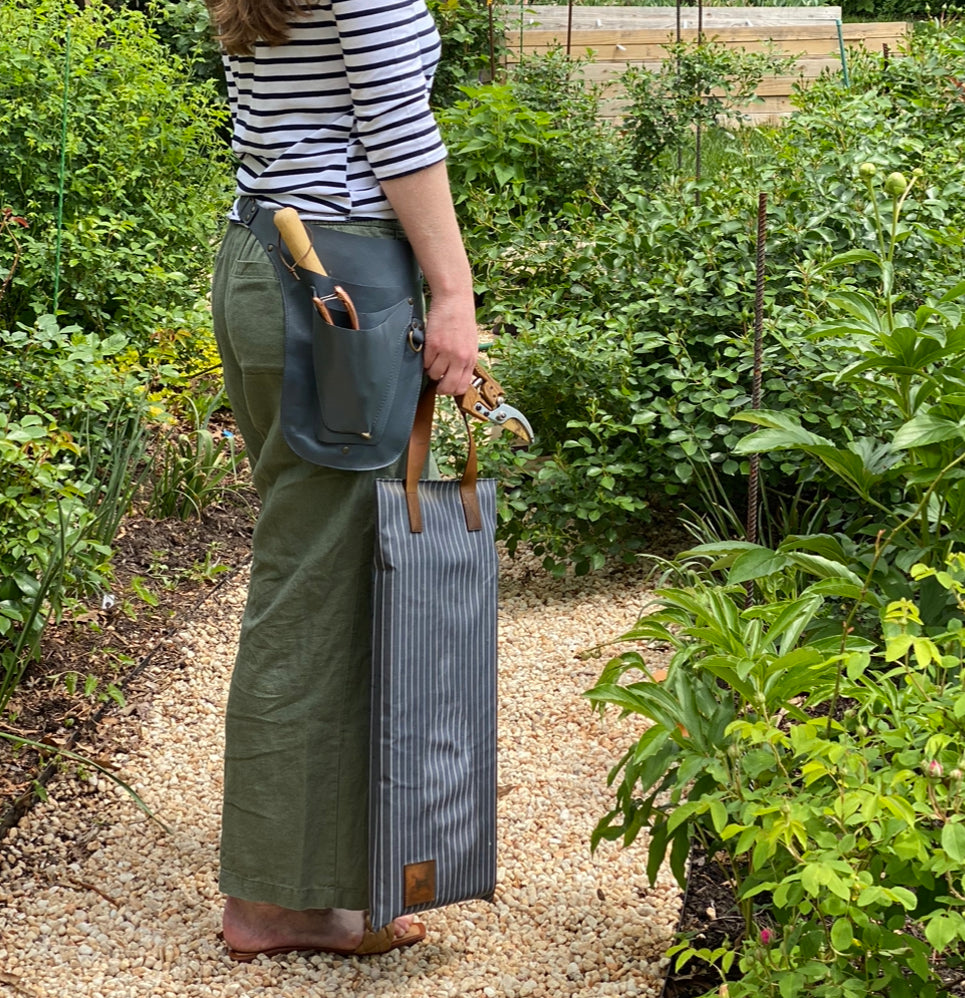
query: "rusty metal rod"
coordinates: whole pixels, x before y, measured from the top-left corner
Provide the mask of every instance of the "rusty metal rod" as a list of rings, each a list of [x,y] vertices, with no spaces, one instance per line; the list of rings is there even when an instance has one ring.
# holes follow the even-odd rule
[[[764,300],[767,196],[764,192],[758,194],[755,290],[753,365],[751,408],[758,411],[761,407],[763,352],[763,310]],[[750,460],[747,503],[746,538],[749,543],[757,543],[760,496],[760,454],[752,454]],[[748,606],[752,605],[754,598],[753,581],[748,581],[745,585]]]

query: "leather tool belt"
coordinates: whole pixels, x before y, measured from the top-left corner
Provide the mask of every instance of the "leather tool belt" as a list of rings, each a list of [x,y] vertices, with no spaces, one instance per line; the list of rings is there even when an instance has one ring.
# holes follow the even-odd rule
[[[407,240],[358,235],[318,225],[307,227],[315,253],[327,272],[325,276],[306,270],[289,258],[273,219],[274,212],[245,197],[236,204],[240,222],[256,236],[274,265],[284,302],[285,350],[281,418],[284,437],[293,451],[305,460],[318,465],[345,470],[376,470],[392,464],[407,447],[423,380],[424,312],[421,273]]]

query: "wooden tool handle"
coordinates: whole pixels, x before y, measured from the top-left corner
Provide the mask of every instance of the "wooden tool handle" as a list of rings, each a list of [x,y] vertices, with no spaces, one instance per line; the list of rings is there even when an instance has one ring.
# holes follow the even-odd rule
[[[293,259],[293,265],[322,276],[328,276],[326,271],[313,248],[309,232],[294,208],[286,207],[274,213],[274,223],[284,243]]]

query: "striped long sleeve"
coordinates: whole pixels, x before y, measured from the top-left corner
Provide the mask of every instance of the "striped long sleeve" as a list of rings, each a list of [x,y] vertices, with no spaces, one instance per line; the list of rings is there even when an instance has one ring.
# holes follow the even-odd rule
[[[274,47],[258,43],[252,56],[224,56],[233,125],[233,148],[238,158],[238,193],[253,196],[266,203],[292,205],[307,219],[393,218],[379,181],[403,176],[442,161],[446,152],[429,106],[429,92],[440,49],[440,39],[423,0],[331,0],[313,5],[307,16],[291,22],[289,42]]]

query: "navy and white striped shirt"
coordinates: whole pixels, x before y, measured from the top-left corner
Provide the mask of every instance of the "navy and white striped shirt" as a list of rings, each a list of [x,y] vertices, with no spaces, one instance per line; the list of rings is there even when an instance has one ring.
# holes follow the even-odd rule
[[[379,183],[426,168],[445,158],[446,152],[429,106],[429,94],[441,47],[438,32],[423,0],[326,0],[311,5],[306,17],[291,21],[289,41],[276,47],[258,41],[251,56],[224,55],[233,129],[232,147],[239,160],[237,193],[249,195],[268,205],[291,205],[307,220],[383,219],[395,217]]]

